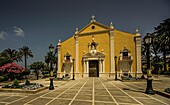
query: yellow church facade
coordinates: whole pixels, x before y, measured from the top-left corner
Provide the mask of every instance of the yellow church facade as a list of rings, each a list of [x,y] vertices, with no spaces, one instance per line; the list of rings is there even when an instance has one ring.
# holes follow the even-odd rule
[[[63,76],[67,76],[72,78],[73,73],[74,71],[75,77],[75,78],[84,77],[115,77],[116,73],[119,79],[122,75],[140,76],[142,74],[141,67],[141,37],[137,29],[135,34],[125,32],[115,29],[112,23],[110,23],[110,27],[97,22],[96,21],[93,15],[92,19],[88,25],[83,28],[84,29],[78,30],[76,27],[76,31],[74,35],[61,43],[60,39],[57,46],[58,50],[58,76],[62,77]]]

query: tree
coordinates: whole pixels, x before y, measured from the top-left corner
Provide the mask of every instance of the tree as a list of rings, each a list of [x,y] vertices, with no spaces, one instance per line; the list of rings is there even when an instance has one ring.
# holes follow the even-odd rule
[[[38,81],[39,78],[39,70],[43,68],[45,67],[43,66],[45,66],[43,62],[35,62],[30,65],[30,69],[33,69],[35,74],[37,78]]]
[[[19,48],[21,56],[24,56],[25,65],[25,69],[27,69],[27,61],[28,57],[34,58],[33,57],[32,51],[28,48],[30,47],[24,46],[21,48]]]
[[[9,47],[7,50],[6,48],[4,52],[8,55],[10,55],[8,56],[12,59],[13,58],[16,51],[17,50],[11,50]]]
[[[28,69],[24,69],[26,70],[22,73],[23,77],[24,75],[26,79],[27,78],[27,74],[28,75],[32,72]]]
[[[51,58],[51,54],[49,51],[45,57],[45,62],[49,68],[50,62],[51,64],[51,60],[52,58],[52,66],[53,64],[57,66],[57,58],[56,55],[57,55],[56,51],[57,53],[56,49],[54,55],[53,53]]]
[[[54,73],[56,77],[57,75],[57,60],[58,62],[57,58],[58,59],[56,55],[57,55],[57,50],[56,48],[54,52],[51,56],[51,53],[49,51],[45,57],[45,63],[46,63],[48,68],[50,69],[49,65],[52,66],[49,64],[53,63],[51,64],[56,66]],[[52,59],[52,60],[51,61],[51,59]]]
[[[18,51],[14,50],[12,50],[9,48],[7,49],[6,49],[2,52],[0,54],[0,67],[4,65],[5,64],[10,63],[15,61],[19,62],[17,61],[22,61],[21,57]]]
[[[143,39],[142,44],[142,60],[143,68],[142,69],[145,74],[146,72],[147,68],[146,70],[147,60],[147,46],[144,41]],[[154,52],[152,47],[149,47],[149,51],[150,51],[149,55],[152,60],[153,57],[153,52]],[[147,34],[149,34],[148,32]]]
[[[163,53],[164,65],[164,71],[167,71],[166,64],[166,53],[170,52],[170,18],[167,19],[162,22],[164,23],[160,23],[160,25],[156,27],[155,28],[155,32],[154,32],[157,39],[157,42],[159,46],[157,47],[157,51],[158,50]]]
[[[164,66],[164,71],[167,71],[166,64],[166,54],[169,53],[170,53],[170,18],[165,20],[164,19],[163,23],[160,23],[160,25],[156,27],[155,26],[155,31],[152,33],[151,34],[153,39],[150,47],[151,64],[154,69],[154,72],[157,73],[160,71],[158,70],[162,70],[162,64],[164,65],[163,68]],[[146,53],[145,45],[143,42],[142,51],[142,60],[145,61],[145,57],[146,57],[145,53]]]
[[[152,73],[158,73],[159,69],[160,57],[160,53],[158,49],[159,47],[159,43],[157,41],[157,36],[156,38],[155,33],[146,33],[149,34],[153,37],[152,38],[151,44],[149,48],[151,48],[149,50],[150,52],[149,57],[150,55],[151,67],[153,68],[152,71],[153,69]],[[146,60],[146,52],[147,52],[146,48],[147,44],[146,46],[143,40],[142,47],[142,60],[143,66],[144,68],[147,63]]]
[[[9,48],[7,49],[6,50],[5,48],[4,53],[12,59],[12,61],[18,61],[16,62],[21,61],[22,61],[20,53],[14,49],[15,50],[13,50]]]
[[[14,62],[10,63],[8,63],[1,67],[0,68],[0,72],[1,70],[2,74],[7,75],[5,74],[10,75],[8,76],[12,79],[14,79],[17,74],[20,74],[21,77],[22,73],[26,70],[25,69],[18,65]]]
[[[50,53],[49,51],[45,57],[45,62],[49,68],[50,60],[50,55],[51,57]]]
[[[141,48],[142,56],[142,70],[144,74],[146,71],[146,66],[145,68],[146,64],[146,47],[144,41],[142,41],[142,50]]]
[[[12,61],[12,60],[9,56],[8,57],[6,53],[2,52],[1,54],[0,52],[0,67],[8,63],[11,63]]]
[[[158,42],[158,38],[155,33],[156,32],[152,33],[151,32],[152,38],[151,47],[152,55],[151,53],[152,57],[151,64],[152,65],[154,69],[153,68],[154,71],[152,72],[157,73],[159,72],[159,68],[161,67],[159,67],[161,56],[160,58],[161,53],[160,52],[160,47],[159,49],[160,46]]]

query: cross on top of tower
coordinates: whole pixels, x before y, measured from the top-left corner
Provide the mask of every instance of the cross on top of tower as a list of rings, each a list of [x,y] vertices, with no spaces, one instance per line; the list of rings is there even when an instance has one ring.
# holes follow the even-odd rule
[[[91,22],[95,22],[96,20],[95,21],[95,16],[93,14],[91,18],[92,19]]]
[[[136,36],[141,36],[138,29],[136,27]]]
[[[139,33],[139,31],[137,27],[136,29],[136,33]]]

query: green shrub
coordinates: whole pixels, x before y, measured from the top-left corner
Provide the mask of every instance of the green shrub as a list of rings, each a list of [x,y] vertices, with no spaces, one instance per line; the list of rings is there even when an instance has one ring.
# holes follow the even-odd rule
[[[49,74],[49,71],[42,71],[43,76],[45,74]]]
[[[19,81],[15,78],[12,85],[15,86],[19,86]]]
[[[4,75],[4,81],[7,81],[9,79],[8,75]]]
[[[170,75],[170,72],[169,71],[167,71],[163,73],[165,74],[163,75]]]
[[[0,81],[1,83],[4,79],[4,77],[2,76],[0,76]]]
[[[31,73],[32,72],[28,69],[26,69],[22,74],[22,76],[26,76],[25,77]]]
[[[27,78],[25,81],[25,85],[30,85],[30,82]]]
[[[51,76],[49,75],[51,74],[45,74],[42,76],[47,77]]]
[[[22,74],[15,74],[14,77],[15,78],[19,80],[22,80],[23,78]]]
[[[53,76],[54,76],[58,73],[56,73],[54,71]]]

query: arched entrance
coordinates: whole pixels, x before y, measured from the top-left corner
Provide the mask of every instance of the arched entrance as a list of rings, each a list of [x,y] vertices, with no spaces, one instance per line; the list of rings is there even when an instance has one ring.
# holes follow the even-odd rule
[[[102,50],[101,52],[97,51],[98,42],[95,42],[94,40],[94,36],[92,36],[92,42],[90,43],[88,43],[88,48],[89,50],[87,54],[84,50],[83,59],[82,57],[83,69],[83,76],[86,77],[100,77],[100,73],[103,73],[104,71],[104,66],[105,56]]]
[[[93,60],[89,61],[89,77],[99,77],[99,61],[97,60]]]

